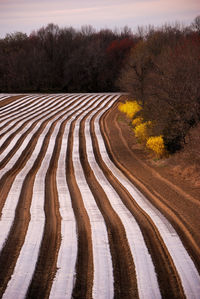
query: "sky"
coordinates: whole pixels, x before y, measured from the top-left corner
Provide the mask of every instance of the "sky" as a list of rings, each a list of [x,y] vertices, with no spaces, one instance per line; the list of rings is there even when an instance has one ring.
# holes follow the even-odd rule
[[[7,33],[21,32],[29,34],[34,30],[36,30],[50,23],[56,24],[60,27],[72,27],[79,29],[84,25],[91,25],[98,30],[108,28],[113,29],[117,28],[120,29],[126,26],[130,27],[133,31],[139,26],[146,26],[151,25],[158,26],[166,24],[175,24],[175,22],[185,25],[189,25],[200,12],[200,0],[0,0],[0,38],[4,38]]]

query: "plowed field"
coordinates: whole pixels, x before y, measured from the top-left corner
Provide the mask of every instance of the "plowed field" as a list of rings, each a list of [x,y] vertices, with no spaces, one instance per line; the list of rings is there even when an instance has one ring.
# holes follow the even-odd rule
[[[117,138],[111,127],[116,125],[114,118],[107,119],[108,113],[114,109],[120,99],[120,94],[105,93],[107,94],[66,94],[36,95],[32,94],[18,96],[0,95],[0,298],[53,298],[103,298],[200,298],[200,277],[198,271],[198,249],[195,240],[193,245],[194,253],[192,257],[185,248],[183,237],[178,234],[164,213],[137,189],[130,171],[113,150],[111,141]],[[123,145],[119,137],[119,147]],[[188,236],[188,240],[194,240]]]

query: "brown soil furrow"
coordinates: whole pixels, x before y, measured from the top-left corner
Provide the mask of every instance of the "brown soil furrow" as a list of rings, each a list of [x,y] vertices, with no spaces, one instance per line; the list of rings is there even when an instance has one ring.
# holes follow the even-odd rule
[[[22,104],[27,100],[32,97],[33,97],[32,95],[29,95],[25,96],[17,97],[19,98],[15,100],[9,104],[9,103],[2,108],[0,106],[0,120],[2,116],[3,118],[5,114],[6,115],[8,115],[6,114],[10,112],[8,111],[11,111],[17,107],[17,106]]]
[[[92,141],[95,157],[97,162],[103,171],[108,180],[117,192],[119,195],[122,201],[132,214],[135,218],[139,225],[143,235],[149,251],[152,257],[155,267],[156,272],[158,276],[158,280],[160,287],[162,298],[177,298],[177,293],[180,298],[184,298],[184,294],[179,277],[173,262],[165,245],[157,229],[151,219],[138,205],[134,200],[127,190],[121,184],[112,173],[104,162],[101,156],[98,145],[97,138],[95,134],[94,125],[94,120],[97,114],[91,119],[91,131]]]
[[[78,250],[76,268],[76,280],[73,291],[73,298],[92,298],[93,267],[93,254],[92,249],[91,228],[89,218],[86,210],[84,206],[83,200],[78,186],[76,180],[74,172],[74,168],[72,159],[73,143],[73,135],[76,119],[71,123],[68,140],[66,163],[66,177],[70,194],[71,195],[72,205],[74,212],[77,224],[78,244]]]
[[[63,123],[60,127],[58,134],[55,141],[55,145],[47,173],[45,179],[45,208],[44,206],[45,214],[45,224],[43,238],[40,249],[40,251],[34,275],[28,290],[27,294],[27,298],[48,298],[50,291],[53,279],[55,275],[56,271],[57,258],[60,245],[61,241],[61,219],[59,211],[58,195],[56,183],[56,176],[57,164],[59,156],[62,138],[63,130]],[[63,122],[65,123],[69,118]]]
[[[51,105],[57,101],[62,100],[62,97],[60,96],[45,96],[47,97],[41,96],[37,96],[39,97],[34,97],[34,99],[32,101],[30,97],[30,102],[29,102],[26,104],[22,103],[19,107],[18,104],[16,110],[13,109],[13,110],[8,111],[8,117],[1,117],[3,118],[2,122],[4,122],[9,119],[12,118],[12,121],[20,119],[22,116],[22,120],[23,120],[36,113],[41,112],[41,108],[45,113],[45,108],[49,108],[48,104],[50,103]],[[6,122],[8,123],[3,124],[0,128],[0,130],[7,126],[10,121]],[[66,95],[65,99],[69,98]]]
[[[21,95],[19,96],[12,96],[1,101],[0,102],[0,106],[2,112],[4,109],[3,107],[13,102],[14,102],[22,97],[25,98]]]
[[[0,163],[0,169],[2,169],[8,162],[16,152],[19,148],[25,139],[31,132],[35,127],[39,121],[43,120],[43,117],[41,117],[32,123],[32,124],[25,133],[23,133],[17,141],[15,145],[12,149],[4,158]],[[9,144],[14,137],[27,125],[30,120],[26,122],[21,126],[13,133],[9,136],[7,140],[5,141],[0,149],[0,154]],[[57,110],[58,109],[53,109],[55,110],[51,111],[47,114],[45,115],[47,116],[51,114]],[[65,106],[65,110],[66,109],[70,107],[70,103],[69,105]],[[34,118],[30,119],[32,120],[33,119],[34,121]],[[78,102],[78,99],[77,100]]]
[[[85,139],[84,132],[84,124],[88,115],[81,121],[80,130],[80,155],[81,161],[87,182],[93,194],[99,208],[104,218],[107,227],[111,251],[113,263],[114,273],[114,278],[115,298],[138,298],[136,278],[134,266],[132,257],[126,236],[125,230],[119,217],[113,209],[103,189],[97,180],[91,168],[87,159]]]
[[[11,116],[12,118],[27,111],[31,105],[35,103],[36,101],[38,102],[37,105],[42,102],[43,97],[35,97],[33,96],[27,99],[28,101],[20,104],[15,107],[10,109],[5,113],[0,116],[0,123],[7,120],[8,118],[9,120]],[[23,109],[23,111],[19,111],[19,109]]]
[[[78,244],[78,250],[76,268],[76,282],[73,291],[73,298],[92,298],[92,292],[93,270],[93,255],[92,250],[91,229],[90,225],[89,218],[85,209],[79,189],[75,179],[73,165],[72,160],[72,156],[73,134],[74,124],[72,124],[70,130],[68,142],[68,146],[66,164],[66,176],[73,207],[76,219],[77,224]]]
[[[33,116],[33,117],[27,120],[28,122],[29,121],[40,115],[42,115],[47,111],[48,111],[49,108],[48,105],[46,109],[38,110],[38,108],[42,107],[44,108],[43,104],[38,105],[40,106],[36,106],[37,110],[36,112],[34,111],[30,113],[22,113],[17,117],[13,118],[9,121],[0,127],[0,131],[1,130],[5,128],[12,122],[15,120],[17,121],[12,126],[8,128],[8,130],[3,132],[0,136],[1,139],[7,132],[8,132],[14,128],[19,122],[26,121],[27,118]],[[57,105],[63,101],[61,98],[60,102],[57,98],[50,104],[55,103],[51,108],[57,107]],[[22,117],[23,116],[25,117]]]
[[[0,180],[0,186],[3,186],[0,190],[0,214],[1,212],[4,204],[8,193],[15,178],[17,174],[24,166],[29,158],[30,158],[33,151],[36,145],[38,139],[40,135],[48,123],[48,122],[52,120],[59,114],[65,111],[65,107],[59,111],[56,112],[56,110],[55,110],[55,114],[50,117],[41,124],[39,128],[31,138],[28,144],[17,161],[13,166],[8,172],[4,174]],[[62,118],[62,115],[61,115],[58,120]],[[69,109],[68,112],[70,111]]]
[[[194,203],[196,206],[196,200],[192,201],[186,199],[183,200],[183,193],[178,193],[171,188],[172,183],[168,184],[166,179],[163,179],[157,175],[156,186],[151,178],[155,174],[148,169],[143,162],[138,161],[134,154],[130,149],[126,141],[123,137],[122,133],[117,123],[116,116],[113,118],[114,108],[113,110],[108,111],[103,115],[101,123],[102,133],[111,159],[117,166],[142,193],[161,211],[174,227],[178,233],[185,247],[190,254],[199,272],[200,272],[200,262],[199,258],[200,254],[199,241],[199,235],[196,234],[197,231],[195,221],[196,217],[194,217],[194,224],[193,219],[188,211],[199,211],[199,207],[194,208]],[[112,145],[112,140],[108,137],[111,136],[117,136],[118,140],[120,139],[119,147],[123,147],[123,157],[129,157],[126,162],[122,157],[121,151],[118,147],[118,152]],[[134,174],[134,167],[141,169],[137,173],[137,178]],[[112,121],[112,129],[110,124]],[[181,200],[177,200],[178,196]],[[176,202],[172,199],[176,198]]]
[[[22,130],[32,121],[33,121],[33,123],[30,128],[31,130],[36,126],[38,122],[43,120],[44,119],[43,112],[40,112],[39,114],[31,118],[26,121],[12,133],[8,136],[8,137],[3,143],[0,148],[0,154],[4,151],[16,135]],[[51,109],[52,110],[45,114],[45,118],[58,110],[56,102],[51,108]],[[70,107],[70,104],[66,106],[62,109],[62,107],[66,104],[62,103],[64,104],[59,107],[60,111],[64,111],[66,108]],[[18,139],[20,140],[19,143],[23,142],[25,136],[24,134]],[[18,124],[16,122],[8,131],[9,132],[14,127]],[[10,153],[6,158],[10,159],[11,158]],[[35,120],[36,116],[38,118],[39,119]],[[3,135],[7,134],[6,131]],[[39,117],[39,115],[41,115],[40,119]],[[62,102],[62,100],[58,102]],[[26,132],[25,134],[27,135]]]
[[[59,154],[63,128],[63,126],[73,114],[63,121],[61,128],[56,139],[55,146],[46,178],[45,193],[45,210],[46,220],[44,234],[44,238],[42,242],[39,259],[37,266],[35,275],[29,291],[28,298],[34,298],[31,294],[37,294],[36,297],[41,295],[43,298],[47,298],[56,269],[57,254],[59,249],[61,236],[60,235],[60,219],[56,185],[55,177],[57,165],[57,161]],[[69,110],[52,123],[46,136],[45,136],[41,150],[36,160],[24,180],[18,204],[16,210],[15,218],[9,235],[0,255],[0,266],[2,270],[0,274],[1,295],[4,291],[13,271],[27,232],[28,226],[30,219],[30,208],[33,186],[36,174],[41,164],[47,149],[51,135],[56,125],[59,121]],[[38,295],[38,284],[40,286]]]
[[[44,235],[41,246],[38,260],[34,275],[27,294],[27,298],[48,298],[50,291],[53,279],[56,273],[56,268],[58,253],[60,245],[61,239],[61,219],[59,211],[58,193],[57,189],[56,180],[56,174],[58,161],[61,147],[62,139],[64,131],[66,124],[73,115],[73,114],[63,121],[60,126],[58,134],[56,138],[55,145],[46,176],[45,181],[45,214],[46,218],[44,230]],[[91,101],[89,99],[89,104]]]
[[[76,234],[73,232],[76,248],[70,272],[66,271],[72,292],[71,298],[86,299],[110,297],[114,290],[114,298],[136,298],[143,297],[182,298],[193,296],[198,297],[199,277],[195,267],[200,271],[200,253],[198,228],[199,200],[191,193],[187,194],[188,189],[174,184],[172,180],[145,160],[140,160],[141,155],[132,146],[131,137],[127,138],[127,127],[124,122],[120,125],[118,120],[119,114],[117,108],[119,95],[104,94],[35,95],[11,96],[0,101],[2,130],[0,152],[0,223],[2,229],[0,242],[2,250],[0,252],[0,297],[20,297],[19,288],[24,277],[24,282],[20,288],[25,298],[52,298],[66,292],[64,275],[66,267],[62,268],[62,264],[68,264],[65,250],[60,250],[61,244],[73,251],[73,246],[67,243],[70,229],[63,243],[61,234],[62,220],[59,202],[65,204],[64,200],[66,191],[56,176],[63,163],[63,171],[58,177],[64,177],[70,202],[75,216]],[[179,239],[178,234],[195,264],[194,265]],[[35,222],[41,228],[40,235],[36,233]],[[56,284],[55,292],[51,294],[52,282]],[[182,252],[185,252],[192,265],[190,266]],[[32,111],[28,109],[37,100]],[[114,166],[109,160],[108,155],[120,172]],[[61,267],[62,271],[57,273],[57,267]],[[68,223],[65,218],[65,225],[71,227]],[[35,215],[41,215],[36,220]],[[58,192],[62,193],[62,199]]]
[[[1,284],[0,293],[0,298],[3,293],[12,274],[18,257],[22,246],[24,242],[25,237],[30,219],[30,208],[32,197],[32,193],[34,181],[37,172],[41,164],[43,158],[45,154],[51,135],[56,123],[53,123],[50,128],[47,135],[44,139],[42,147],[40,152],[35,162],[30,170],[28,174],[25,178],[23,183],[19,199],[15,214],[15,218],[11,229],[8,237],[1,252],[0,259],[0,266],[1,270],[0,275],[0,286]]]

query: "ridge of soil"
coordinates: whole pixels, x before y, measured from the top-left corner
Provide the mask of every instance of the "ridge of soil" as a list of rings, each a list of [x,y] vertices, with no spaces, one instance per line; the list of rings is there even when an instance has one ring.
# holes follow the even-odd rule
[[[95,157],[97,162],[101,168],[110,183],[114,188],[118,194],[124,204],[127,208],[132,214],[135,218],[140,227],[147,246],[153,260],[156,271],[161,293],[163,298],[175,298],[178,296],[181,298],[185,298],[181,283],[175,267],[171,257],[162,239],[158,230],[153,222],[149,216],[139,206],[129,193],[117,179],[112,173],[106,165],[101,157],[96,136],[94,130],[94,123],[95,115],[92,119],[91,128],[91,134]],[[102,131],[104,129],[101,127]]]
[[[98,207],[101,212],[105,222],[107,228],[109,241],[113,264],[114,282],[114,298],[121,298],[138,298],[138,292],[137,288],[135,268],[126,236],[126,233],[120,218],[117,214],[112,207],[108,198],[102,187],[97,180],[91,168],[87,158],[86,146],[86,142],[84,132],[85,121],[88,116],[92,111],[91,111],[81,120],[79,133],[80,143],[80,155],[81,161],[85,175],[86,180],[93,194]]]
[[[21,94],[16,96],[11,96],[0,101],[0,108],[1,108],[17,100],[17,99],[21,99],[20,98],[25,95],[22,94],[21,96]]]
[[[197,185],[191,180],[186,180],[182,177],[178,176],[176,172],[172,175],[173,171],[172,157],[166,160],[155,162],[141,145],[138,144],[129,125],[130,120],[126,119],[117,109],[118,103],[116,103],[110,110],[105,113],[101,119],[101,126],[105,142],[111,158],[129,178],[134,184],[166,217],[174,227],[179,235],[182,241],[192,258],[199,272],[200,272],[200,223],[199,219],[200,211],[200,190]]]

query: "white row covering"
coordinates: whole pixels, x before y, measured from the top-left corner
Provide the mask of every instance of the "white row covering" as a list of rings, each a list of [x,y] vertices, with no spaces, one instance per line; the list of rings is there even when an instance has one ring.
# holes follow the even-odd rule
[[[35,128],[32,130],[31,134],[33,135],[42,123],[47,119],[53,115],[54,115],[55,112],[58,112],[58,108],[60,107],[59,103],[57,109],[54,107],[53,109],[51,104],[49,104],[48,110],[47,110],[45,114],[45,110],[43,116],[39,115],[38,117],[37,113],[34,118],[32,116],[29,122],[20,132],[20,134],[17,134],[12,140],[9,144],[0,155],[0,160],[2,160],[9,152],[15,145],[22,135],[23,134],[31,127],[31,125],[37,121],[38,121]],[[19,128],[23,123],[23,121],[11,130],[6,133],[0,140],[0,146],[5,142],[7,138]],[[63,107],[61,109],[73,103],[74,99],[66,101],[65,102],[65,103],[62,102]],[[28,142],[28,138],[25,140],[24,140],[23,144]],[[20,145],[24,148],[26,147],[24,145]],[[62,101],[65,98],[61,98]],[[9,127],[8,125],[7,128]]]
[[[82,112],[83,105],[82,107],[81,105],[79,110],[73,114],[73,118],[69,120],[65,128],[58,163],[57,173],[56,175],[57,185],[60,207],[60,213],[62,218],[61,227],[62,240],[58,256],[57,266],[58,270],[51,289],[50,298],[55,299],[67,298],[71,298],[72,291],[75,280],[76,274],[75,270],[75,266],[77,254],[77,245],[76,226],[74,213],[72,208],[71,199],[66,180],[65,166],[67,147],[68,138],[69,130],[70,126],[73,119]],[[88,107],[85,105],[85,109]]]
[[[0,101],[5,100],[3,99],[10,98],[8,97],[10,96],[6,95],[1,94],[0,97]]]
[[[194,264],[192,260],[183,245],[178,235],[172,226],[169,222],[137,189],[123,174],[112,162],[109,157],[107,152],[105,146],[101,133],[99,125],[99,120],[103,112],[101,112],[95,120],[95,134],[96,134],[102,158],[108,167],[121,184],[126,188],[135,200],[140,207],[149,215],[156,226],[172,258],[177,270],[181,280],[183,288],[187,298],[195,299],[199,299],[200,289],[200,277]],[[140,282],[140,278],[138,277],[138,278]]]
[[[41,113],[41,109],[45,111],[45,107],[47,108],[46,111],[48,111],[48,106],[53,107],[54,103],[52,100],[52,104],[49,99],[50,98],[43,98],[41,99],[45,101],[42,104],[40,100],[39,100],[35,102],[34,109],[32,108],[34,107],[26,107],[27,109],[22,111],[21,112],[19,108],[19,113],[14,111],[15,115],[13,115],[12,120],[9,125],[5,129],[1,130],[1,135],[7,128],[11,127],[15,122],[20,120],[24,123],[27,119],[29,119],[33,118],[35,114],[37,114]],[[1,126],[1,127],[6,124],[8,123],[8,116],[6,116],[5,120],[2,121]],[[57,98],[56,97],[55,102],[55,104],[57,99],[57,102],[60,98]],[[62,100],[64,98],[66,97],[61,98]]]
[[[71,199],[66,181],[66,171],[64,166],[66,162],[66,157],[68,137],[69,129],[71,122],[70,120],[66,126],[64,132],[58,164],[57,172],[56,176],[58,193],[60,208],[60,214],[62,219],[61,224],[61,232],[62,238],[58,256],[57,267],[58,269],[51,289],[50,298],[55,299],[67,298],[71,298],[72,291],[76,275],[75,269],[75,265],[77,256],[77,244],[76,223],[74,213],[72,208]]]
[[[43,132],[38,139],[36,146],[33,152],[31,157],[27,162],[23,169],[17,175],[8,195],[4,206],[2,211],[2,215],[0,221],[0,250],[1,250],[6,239],[8,235],[14,219],[16,206],[17,206],[18,199],[21,191],[21,189],[24,179],[30,170],[34,163],[39,153],[44,139],[50,127],[52,122],[56,120],[61,115],[59,115],[54,119],[48,123]],[[17,155],[14,155],[13,157],[6,166],[3,170],[0,170],[0,178],[9,170],[11,169],[18,159],[25,147],[29,141],[28,137],[23,147],[18,151]],[[37,130],[37,126],[34,131],[33,133]]]
[[[23,142],[17,152],[10,160],[2,170],[0,170],[0,178],[10,169],[11,169],[14,164],[18,159],[21,154],[26,147],[30,139],[29,138],[28,139],[29,135]],[[10,145],[4,150],[2,154],[0,154],[0,159],[2,160],[5,156],[9,154],[9,152],[12,148],[11,146],[17,143],[17,142],[21,135],[22,134],[28,129],[26,128],[24,128],[21,132],[14,137]],[[51,114],[45,117],[45,113],[41,121],[39,121],[32,131],[31,134],[32,135],[36,132],[42,123],[51,116],[60,111],[60,113],[66,113],[59,110],[54,111],[54,109]],[[73,100],[69,101],[67,101],[62,108],[66,106],[68,106],[68,104],[73,103]],[[51,123],[56,119],[52,119],[54,120],[48,122],[47,127],[50,127]],[[34,122],[39,118],[35,118],[28,127],[29,128],[33,122]],[[3,137],[2,139],[0,145],[5,141]],[[9,137],[9,133],[8,133],[5,138]],[[50,106],[49,111],[51,111],[51,107]],[[72,105],[70,108],[71,108],[74,106]],[[59,104],[58,107],[59,109]]]
[[[73,150],[72,157],[74,167],[75,177],[81,193],[82,198],[90,220],[92,235],[93,257],[94,269],[93,292],[92,291],[93,298],[99,299],[102,298],[113,298],[114,291],[113,288],[113,273],[112,264],[106,227],[103,216],[99,210],[92,193],[86,181],[83,170],[81,165],[79,153],[79,124],[82,118],[88,111],[87,111],[80,118],[76,120],[74,132]]]
[[[5,124],[8,119],[16,117],[18,114],[21,118],[24,114],[26,115],[29,111],[33,112],[34,111],[35,113],[35,109],[40,106],[43,106],[44,103],[48,101],[49,97],[40,97],[42,98],[34,97],[28,97],[30,98],[25,98],[27,99],[15,107],[15,109],[13,109],[13,107],[9,109],[1,115],[1,126]],[[26,103],[26,108],[25,106]]]
[[[61,105],[62,106],[61,109],[69,105],[73,102],[73,98],[72,100],[63,102],[64,97],[60,99],[62,102],[57,104],[57,109],[54,107],[53,109],[51,104],[49,104],[49,106],[47,110],[44,110],[43,116],[39,115],[38,117],[37,113],[34,118],[33,115],[30,119],[29,123],[20,131],[20,134],[17,134],[12,140],[12,142],[10,139],[10,144],[4,150],[0,155],[0,159],[3,159],[17,142],[20,138],[22,134],[26,132],[31,126],[34,123],[38,120],[39,120],[36,126],[38,128],[43,122],[45,120],[52,116],[55,112],[53,111],[57,111],[58,113],[58,109]],[[21,121],[11,130],[6,133],[0,140],[0,146],[5,142],[8,137],[18,129],[22,125],[24,121]],[[9,128],[11,125],[10,126],[8,125],[5,129],[5,130]],[[32,135],[35,130],[33,128]],[[27,118],[26,121],[28,120]],[[28,141],[23,141],[26,142]]]
[[[142,234],[138,224],[130,212],[125,206],[122,202],[119,196],[115,190],[106,178],[104,174],[97,163],[95,159],[90,132],[90,127],[89,125],[91,117],[97,112],[95,110],[87,119],[85,125],[85,132],[86,144],[88,160],[90,166],[93,171],[96,178],[106,194],[109,200],[111,205],[121,220],[124,226],[129,244],[133,258],[137,277],[138,289],[140,297],[145,299],[156,298],[161,298],[161,296],[157,279],[153,263],[150,255],[147,248]],[[113,104],[117,100],[119,96],[117,96],[110,102],[109,106]],[[107,109],[106,107],[102,113]]]
[[[35,107],[32,103],[26,110],[25,118],[11,130],[6,133],[0,140],[0,145],[18,128],[28,119],[28,125],[17,134],[0,156],[0,161],[9,154],[22,134],[26,132],[37,119],[38,123],[22,143],[17,151],[4,168],[0,172],[0,178],[15,164],[27,145],[31,137],[45,120],[59,112],[53,119],[48,122],[38,140],[31,157],[23,168],[17,175],[7,197],[0,220],[0,252],[6,240],[14,220],[16,208],[24,180],[31,169],[40,151],[45,137],[52,123],[60,118],[56,124],[50,138],[47,150],[35,178],[33,189],[33,193],[30,211],[31,217],[24,243],[22,247],[12,276],[3,295],[3,299],[21,299],[25,297],[34,272],[43,236],[45,221],[44,207],[45,197],[45,178],[53,152],[56,138],[62,123],[68,116],[72,117],[66,123],[63,136],[56,175],[56,180],[61,219],[61,244],[58,254],[57,266],[58,270],[54,279],[50,293],[50,299],[58,299],[71,298],[76,276],[77,242],[77,231],[76,222],[66,179],[66,156],[70,125],[75,119],[72,159],[76,180],[81,193],[84,205],[89,217],[91,226],[94,270],[94,277],[92,295],[93,299],[110,299],[114,297],[114,282],[112,262],[106,226],[104,220],[86,180],[80,160],[79,147],[79,134],[80,122],[89,111],[92,113],[87,117],[85,124],[85,133],[87,157],[95,176],[108,198],[112,207],[119,217],[125,229],[136,270],[138,289],[140,298],[148,299],[161,298],[159,287],[153,263],[147,248],[139,226],[133,216],[123,203],[115,190],[106,178],[95,159],[90,132],[90,122],[94,114],[99,111],[95,119],[94,126],[100,152],[102,159],[115,177],[127,190],[144,212],[148,214],[156,226],[172,258],[181,280],[184,291],[187,298],[198,299],[200,292],[200,277],[191,259],[176,232],[167,219],[146,199],[109,158],[100,129],[100,118],[104,112],[112,106],[114,102],[118,100],[120,94],[70,94],[42,95],[27,95],[4,107],[2,114],[15,110],[20,104],[19,119],[24,112],[23,105],[31,97],[35,99]],[[35,112],[33,116],[28,116],[33,106]],[[43,111],[43,117],[37,114]],[[8,125],[4,132],[12,126]],[[0,101],[5,95],[0,95]],[[96,107],[95,112],[91,110]],[[64,107],[67,110],[61,111]],[[94,98],[93,102],[89,101]]]
[[[4,242],[9,232],[14,219],[15,210],[17,205],[17,203],[21,189],[22,184],[25,177],[35,161],[42,145],[42,143],[50,127],[52,122],[56,120],[60,115],[57,116],[57,117],[50,122],[49,122],[40,136],[38,140],[35,148],[30,159],[29,159],[24,167],[21,172],[17,175],[9,193],[3,209],[2,212],[2,216],[0,220],[0,250],[1,250]],[[4,168],[0,171],[0,178],[9,170],[11,169],[18,159],[22,152],[25,148],[29,141],[29,137],[28,139],[27,137],[23,145]],[[33,134],[37,130],[39,125],[34,128]],[[66,117],[65,114],[64,117]]]
[[[29,225],[25,240],[15,267],[14,272],[9,282],[6,290],[4,294],[3,298],[7,299],[10,298],[15,298],[20,299],[25,297],[28,287],[33,275],[39,252],[40,246],[42,240],[45,221],[44,208],[44,201],[45,179],[46,174],[53,151],[56,137],[58,133],[61,122],[61,119],[56,125],[52,133],[48,147],[47,151],[40,167],[37,173],[34,184],[33,190],[33,194],[30,211],[31,215],[31,219]],[[67,115],[73,114],[74,111],[78,110],[78,114],[80,110],[79,108],[85,105],[89,100],[88,98],[85,103],[85,96],[80,101],[79,107],[72,111],[63,115],[62,120],[66,119]],[[23,179],[27,174],[31,167],[25,167],[24,171],[27,172],[22,175]],[[41,143],[43,142],[44,138],[47,133],[49,126],[45,131],[45,136],[44,133],[41,137]],[[39,152],[39,148],[38,147],[35,151],[35,159],[33,159],[33,163],[34,162]],[[71,244],[69,245],[76,245],[72,249],[76,251],[77,244]],[[72,261],[72,267],[76,266],[75,265],[75,260],[74,263]],[[52,121],[55,121],[59,116],[58,116]],[[76,106],[76,102],[72,106]],[[74,268],[70,271],[74,272]],[[75,241],[76,234],[74,238]],[[74,225],[75,228],[75,222]]]
[[[2,107],[0,107],[0,117],[2,114],[3,116],[5,112],[6,113],[11,109],[15,108],[17,106],[22,104],[26,102],[27,99],[28,101],[28,99],[33,97],[33,95],[29,95],[25,96],[22,96],[18,99]]]
[[[45,156],[35,178],[32,200],[31,205],[31,218],[25,240],[19,256],[12,276],[4,293],[3,298],[8,299],[14,298],[18,299],[25,298],[26,293],[32,277],[34,271],[38,256],[40,246],[42,239],[45,221],[44,207],[45,181],[45,177],[49,164],[53,151],[55,142],[55,138],[51,138]],[[53,134],[57,135],[59,128],[59,123],[55,126]],[[29,170],[29,168],[25,167],[26,174],[22,174],[22,178],[24,178]],[[37,155],[39,152],[37,149]]]

